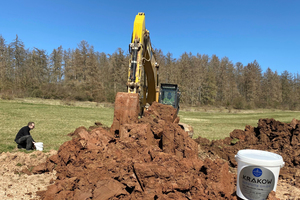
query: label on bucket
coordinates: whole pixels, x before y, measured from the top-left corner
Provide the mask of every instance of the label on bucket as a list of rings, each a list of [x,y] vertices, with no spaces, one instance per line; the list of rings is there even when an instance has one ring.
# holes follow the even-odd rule
[[[239,184],[241,193],[248,199],[253,200],[265,200],[270,192],[273,190],[275,182],[275,177],[272,171],[263,167],[259,166],[247,166],[242,169],[239,176]]]

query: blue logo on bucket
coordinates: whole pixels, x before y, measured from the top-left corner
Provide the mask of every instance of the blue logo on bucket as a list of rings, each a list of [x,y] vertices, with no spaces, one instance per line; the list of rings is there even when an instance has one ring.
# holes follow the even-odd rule
[[[259,168],[254,168],[252,172],[252,174],[256,177],[260,177],[262,174],[262,170]]]

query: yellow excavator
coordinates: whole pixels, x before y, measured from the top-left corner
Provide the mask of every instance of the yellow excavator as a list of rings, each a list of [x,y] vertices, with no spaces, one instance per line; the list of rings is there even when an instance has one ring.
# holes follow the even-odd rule
[[[127,92],[118,92],[115,101],[115,109],[114,116],[120,125],[137,119],[137,115],[142,116],[144,110],[148,108],[154,101],[164,104],[170,105],[179,110],[180,92],[176,84],[159,84],[158,79],[159,79],[158,74],[159,66],[156,61],[150,39],[150,33],[145,27],[145,14],[141,12],[136,15],[133,30],[131,41],[129,45],[130,60],[129,62],[127,86]],[[180,126],[188,132],[191,137],[193,130],[190,126],[180,123]]]

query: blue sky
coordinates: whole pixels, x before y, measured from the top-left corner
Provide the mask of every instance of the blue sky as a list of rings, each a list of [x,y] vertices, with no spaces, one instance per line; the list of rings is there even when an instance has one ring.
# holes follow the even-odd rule
[[[86,40],[89,44],[94,46],[96,51],[111,54],[121,47],[127,53],[132,31],[134,19],[138,12],[144,12],[146,16],[146,27],[149,31],[153,47],[162,50],[164,54],[172,53],[174,58],[179,59],[184,52],[195,54],[217,55],[220,59],[226,56],[233,63],[240,62],[245,65],[256,60],[264,72],[269,67],[273,72],[277,71],[280,75],[285,69],[291,73],[300,73],[300,1],[278,0],[179,0],[166,1],[162,0],[142,1],[123,0],[125,1],[67,0],[11,0],[1,1],[0,24],[0,33],[8,45],[14,40],[17,34],[28,49],[36,48],[43,49],[50,55],[52,51],[61,45],[65,49],[75,49],[82,40]]]

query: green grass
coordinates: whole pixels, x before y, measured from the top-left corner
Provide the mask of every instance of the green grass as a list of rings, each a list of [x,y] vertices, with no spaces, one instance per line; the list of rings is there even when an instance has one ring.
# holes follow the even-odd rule
[[[197,138],[199,136],[210,139],[210,140],[217,139],[222,139],[229,136],[230,132],[231,132],[235,129],[240,129],[244,130],[246,125],[250,125],[256,127],[259,119],[264,118],[273,118],[276,120],[287,123],[291,122],[293,118],[300,119],[300,112],[291,111],[273,110],[269,110],[262,110],[240,111],[236,110],[229,113],[228,110],[224,110],[200,111],[181,111],[179,114],[181,122],[191,125],[194,129],[194,134],[193,138]]]
[[[105,107],[102,105],[96,105],[86,104],[89,106],[81,105],[59,105],[57,104],[51,105],[51,103],[45,101],[45,104],[44,104],[33,99],[31,100],[16,100],[12,101],[0,100],[0,121],[1,127],[0,134],[1,138],[0,143],[0,152],[13,151],[17,146],[14,140],[17,133],[21,127],[26,126],[29,121],[35,121],[35,128],[30,132],[36,142],[43,142],[45,151],[52,149],[58,150],[59,146],[71,139],[67,134],[74,131],[78,127],[83,126],[87,128],[94,125],[95,122],[100,122],[106,126],[110,126],[113,119],[113,107]]]
[[[0,152],[15,151],[17,146],[14,139],[19,129],[24,126],[30,121],[34,121],[36,124],[35,129],[30,132],[36,142],[43,142],[45,151],[52,149],[56,150],[66,141],[71,139],[67,134],[72,132],[78,127],[83,126],[87,128],[94,125],[95,122],[100,122],[105,126],[111,127],[113,116],[113,105],[109,104],[100,104],[89,102],[64,102],[56,100],[26,99],[6,100],[0,100],[0,123],[1,127],[0,134]],[[273,118],[280,121],[289,123],[293,118],[300,119],[300,112],[273,110],[232,111],[229,113],[227,109],[204,110],[198,108],[198,110],[181,110],[179,113],[180,121],[184,123],[192,125],[194,129],[194,139],[199,136],[211,139],[221,139],[227,137],[235,129],[244,129],[246,125],[251,125],[256,127],[257,123],[260,118]]]

